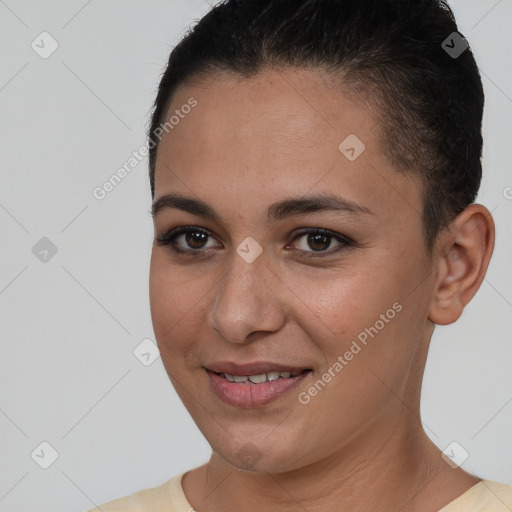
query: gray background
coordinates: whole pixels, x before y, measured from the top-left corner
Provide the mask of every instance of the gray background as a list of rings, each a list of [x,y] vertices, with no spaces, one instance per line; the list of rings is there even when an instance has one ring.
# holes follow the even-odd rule
[[[170,50],[192,21],[210,9],[206,0],[99,1],[0,1],[0,137],[0,231],[2,235],[0,278],[1,357],[0,362],[0,512],[78,511],[162,482],[207,460],[209,448],[172,389],[159,358],[147,367],[132,352],[145,339],[154,340],[150,317],[148,293],[148,270],[153,231],[150,215],[150,193],[145,159],[102,201],[93,198],[92,189],[101,185],[145,143],[144,132],[158,80]],[[467,36],[480,65],[486,94],[484,167],[485,175],[479,200],[492,211],[497,225],[497,243],[490,269],[480,291],[456,325],[436,328],[425,377],[422,412],[430,436],[442,450],[455,439],[470,455],[462,467],[482,477],[512,483],[512,374],[511,370],[512,276],[510,271],[512,204],[512,177],[509,169],[512,78],[510,69],[512,0],[459,0],[452,2],[461,31]],[[30,45],[44,31],[48,31],[60,47],[44,60]],[[57,247],[57,254],[36,253],[32,249],[45,236]],[[39,466],[50,461],[52,450],[39,444],[46,440],[58,453],[58,459],[45,470]],[[51,41],[45,39],[44,50],[51,48]]]

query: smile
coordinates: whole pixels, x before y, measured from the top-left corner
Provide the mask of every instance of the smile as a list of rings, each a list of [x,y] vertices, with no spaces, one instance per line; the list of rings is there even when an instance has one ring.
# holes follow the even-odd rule
[[[302,369],[304,370],[285,371],[272,370],[264,373],[248,374],[244,375],[232,374],[224,372],[207,371],[211,388],[214,394],[224,403],[238,408],[251,408],[264,406],[274,401],[283,396],[301,383],[304,379],[308,378],[311,373],[311,369]]]
[[[304,371],[292,372],[285,372],[273,371],[256,375],[233,375],[226,373],[219,373],[217,374],[223,377],[228,381],[231,382],[249,384],[261,384],[265,382],[275,381],[281,378],[287,378],[294,377],[300,374]]]

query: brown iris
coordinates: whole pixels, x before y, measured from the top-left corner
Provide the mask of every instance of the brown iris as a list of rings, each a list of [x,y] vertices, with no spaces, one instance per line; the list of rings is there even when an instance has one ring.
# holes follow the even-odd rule
[[[331,236],[325,234],[313,233],[308,236],[307,240],[308,244],[313,250],[318,251],[324,250],[329,247],[331,240]]]
[[[189,246],[194,249],[199,249],[203,247],[206,243],[208,238],[207,234],[199,232],[187,232],[185,236],[186,241]]]

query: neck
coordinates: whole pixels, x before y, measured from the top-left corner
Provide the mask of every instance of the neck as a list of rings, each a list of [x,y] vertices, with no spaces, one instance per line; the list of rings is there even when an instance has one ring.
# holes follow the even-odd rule
[[[194,477],[184,488],[187,495],[196,497],[190,503],[199,512],[218,512],[228,510],[260,511],[265,510],[282,510],[302,512],[308,510],[338,511],[342,508],[368,512],[378,510],[382,512],[434,512],[451,502],[479,480],[459,469],[454,470],[441,458],[439,449],[428,439],[421,427],[419,419],[406,408],[397,406],[397,410],[388,416],[394,419],[386,425],[384,420],[370,427],[349,445],[334,453],[330,457],[293,471],[276,474],[248,472],[234,468],[214,452],[208,464],[197,469]]]

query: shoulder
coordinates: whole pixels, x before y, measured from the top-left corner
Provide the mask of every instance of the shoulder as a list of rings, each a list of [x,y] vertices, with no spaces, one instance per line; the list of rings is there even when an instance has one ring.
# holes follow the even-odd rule
[[[141,490],[131,495],[116,499],[88,511],[89,512],[190,512],[194,511],[188,503],[182,489],[181,482],[184,472],[168,480],[159,486]]]
[[[487,480],[482,480],[472,487],[458,498],[448,505],[442,508],[439,512],[509,512],[512,510],[512,485],[508,485],[503,483]]]

